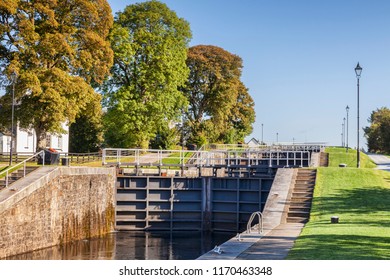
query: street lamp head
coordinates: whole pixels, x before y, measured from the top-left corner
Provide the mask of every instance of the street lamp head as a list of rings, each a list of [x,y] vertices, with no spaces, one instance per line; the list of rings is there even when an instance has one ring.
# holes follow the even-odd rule
[[[359,62],[355,68],[356,77],[359,79],[361,75],[362,69],[362,68],[359,64]]]
[[[349,107],[347,104],[346,109],[347,113],[348,112],[350,108]]]

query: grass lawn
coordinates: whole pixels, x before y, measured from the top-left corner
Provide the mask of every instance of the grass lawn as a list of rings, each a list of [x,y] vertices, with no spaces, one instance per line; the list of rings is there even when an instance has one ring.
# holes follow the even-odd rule
[[[347,167],[356,167],[357,165],[357,154],[356,150],[350,149],[349,149],[347,153],[345,148],[328,147],[325,151],[329,153],[329,167],[337,167],[342,163],[347,164]],[[362,152],[360,157],[361,161],[360,164],[361,168],[373,168],[377,166],[363,153]]]
[[[304,228],[294,247],[289,254],[288,259],[342,259],[346,260],[359,259],[390,259],[390,172],[368,168],[349,168],[329,167],[318,169],[317,182],[314,193],[310,220]],[[341,160],[336,151],[330,151],[331,155],[330,160]],[[331,216],[339,216],[339,224],[330,224]],[[365,166],[372,166],[364,154]]]
[[[181,154],[181,152],[176,152],[178,153],[173,153],[168,156],[170,157],[164,158],[162,160],[163,164],[180,164],[182,163],[180,158]],[[184,158],[184,163],[186,163],[191,157],[194,153],[195,152],[189,152],[185,151],[183,156]]]

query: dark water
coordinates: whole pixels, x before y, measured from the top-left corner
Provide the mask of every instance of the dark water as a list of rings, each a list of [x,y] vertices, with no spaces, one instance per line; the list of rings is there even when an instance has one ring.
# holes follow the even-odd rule
[[[232,237],[232,233],[214,232],[215,233],[203,232],[115,232],[100,238],[69,243],[61,246],[56,246],[40,250],[7,258],[15,260],[188,260],[195,259],[210,250],[226,241]]]

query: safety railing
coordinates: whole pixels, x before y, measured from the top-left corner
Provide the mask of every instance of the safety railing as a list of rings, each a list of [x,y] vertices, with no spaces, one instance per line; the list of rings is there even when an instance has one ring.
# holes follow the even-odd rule
[[[41,157],[42,159],[42,166],[44,166],[45,160],[45,154],[44,150],[43,150],[39,152],[30,157],[15,165],[11,166],[4,171],[0,172],[0,179],[4,173],[5,175],[5,185],[6,189],[9,185],[10,183],[10,176],[12,173],[13,172],[17,170],[22,166],[23,166],[23,174],[22,178],[26,176],[27,164],[27,162],[31,161],[34,159],[38,159],[38,157]]]
[[[263,231],[263,216],[261,212],[257,211],[257,212],[252,213],[248,221],[247,226],[247,233],[251,233],[252,225],[252,223],[256,217],[258,217],[259,223],[257,225],[258,229],[258,233],[261,234]]]
[[[224,166],[228,167],[237,165],[249,167],[259,165],[271,167],[305,167],[310,166],[310,152],[306,151],[262,151],[248,150],[238,151],[234,150],[226,151],[220,151],[216,150],[210,151],[169,150],[142,149],[104,149],[102,152],[102,165],[129,166],[185,166],[189,167],[194,166],[201,167]]]

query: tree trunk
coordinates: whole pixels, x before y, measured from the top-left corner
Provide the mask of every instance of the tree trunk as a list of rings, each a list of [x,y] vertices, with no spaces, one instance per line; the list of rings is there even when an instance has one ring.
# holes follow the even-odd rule
[[[39,128],[35,128],[37,143],[36,148],[36,152],[38,152],[46,148],[46,136],[47,134],[45,130]]]

